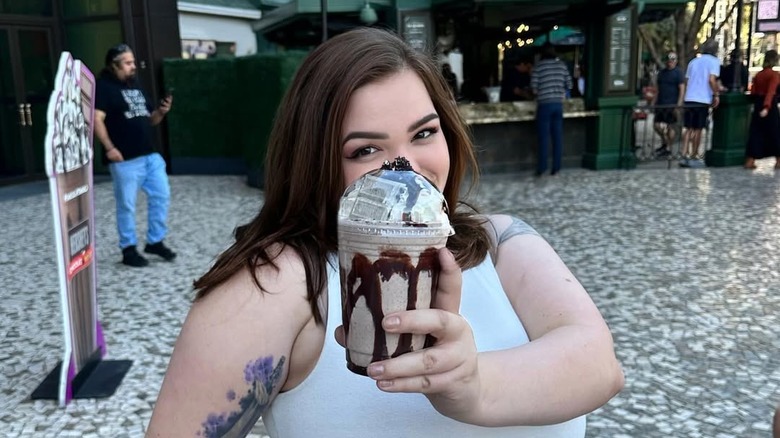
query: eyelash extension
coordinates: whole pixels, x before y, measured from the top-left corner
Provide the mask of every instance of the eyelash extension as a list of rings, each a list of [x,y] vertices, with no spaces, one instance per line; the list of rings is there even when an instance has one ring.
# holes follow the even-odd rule
[[[350,159],[355,159],[360,158],[361,155],[359,153],[364,150],[368,148],[371,148],[378,149],[378,147],[374,145],[369,144],[358,148],[350,154],[347,158]]]
[[[440,129],[437,127],[428,127],[420,130],[415,134],[412,140],[425,139],[439,132]],[[346,159],[357,159],[361,157],[360,152],[368,148],[380,149],[375,145],[371,144],[367,144],[354,150]],[[420,134],[427,131],[430,134],[426,137],[419,137]]]
[[[421,133],[425,131],[429,131],[429,137],[439,132],[439,128],[435,127],[431,127],[429,128],[425,128],[420,130],[415,136],[416,137]],[[423,137],[426,138],[428,137]]]

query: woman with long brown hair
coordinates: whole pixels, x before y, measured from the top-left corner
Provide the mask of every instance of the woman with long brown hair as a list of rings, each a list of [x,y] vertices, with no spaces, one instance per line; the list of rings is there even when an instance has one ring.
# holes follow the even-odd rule
[[[261,415],[271,436],[294,437],[412,436],[584,437],[585,414],[604,404],[621,389],[624,377],[614,354],[611,334],[591,299],[551,247],[528,224],[506,215],[482,216],[460,201],[462,181],[469,172],[475,184],[478,171],[473,146],[448,87],[431,58],[414,50],[390,31],[360,28],[333,38],[312,52],[300,68],[280,106],[268,148],[265,201],[256,219],[236,230],[236,242],[218,258],[213,267],[194,284],[199,294],[180,332],[148,431],[149,437],[196,433],[202,436],[245,436]],[[438,255],[441,266],[434,309],[405,311],[387,315],[382,322],[386,332],[431,334],[436,341],[428,348],[368,365],[368,378],[347,371],[341,327],[336,221],[339,198],[346,186],[359,176],[398,156],[406,156],[413,168],[434,183],[445,195],[455,233]]]

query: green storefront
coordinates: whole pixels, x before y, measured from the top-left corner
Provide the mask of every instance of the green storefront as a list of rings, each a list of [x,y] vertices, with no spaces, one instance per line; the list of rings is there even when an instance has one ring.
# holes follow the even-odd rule
[[[138,61],[140,78],[154,98],[161,94],[161,64],[163,58],[179,56],[180,50],[177,7],[175,0],[0,0],[0,185],[44,177],[43,148],[46,129],[46,113],[60,51],[66,50],[85,62],[94,73],[98,74],[103,65],[103,58],[107,48],[124,41],[134,47]],[[165,151],[164,132],[159,139]]]
[[[534,103],[530,102],[499,103],[490,101],[485,90],[497,90],[508,58],[524,51],[533,55],[542,39],[550,38],[556,45],[554,34],[563,29],[578,29],[579,34],[558,46],[559,53],[572,70],[587,67],[582,94],[567,101],[564,108],[565,128],[564,165],[598,170],[632,166],[626,147],[631,142],[630,122],[631,109],[637,102],[638,35],[637,28],[640,14],[657,15],[659,11],[685,7],[685,0],[648,0],[639,2],[628,0],[406,0],[386,1],[339,0],[328,2],[326,19],[329,36],[352,27],[367,24],[366,16],[379,24],[396,29],[411,44],[431,50],[443,59],[451,51],[459,51],[461,92],[464,98],[461,110],[473,133],[483,171],[490,172],[514,171],[531,168],[535,159]],[[307,48],[321,39],[323,18],[319,0],[293,0],[266,12],[256,27],[261,42],[270,47]],[[365,14],[367,8],[374,10],[371,14]]]
[[[98,74],[106,48],[122,40],[135,48],[140,77],[155,100],[166,86],[176,87],[176,109],[157,132],[162,149],[173,173],[247,173],[256,184],[275,108],[302,54],[321,42],[323,26],[331,36],[368,23],[396,29],[410,44],[459,54],[462,88],[481,90],[496,86],[503,70],[509,44],[552,38],[559,28],[578,28],[583,40],[560,47],[562,59],[587,67],[583,94],[566,102],[564,166],[600,170],[630,166],[624,149],[630,142],[630,110],[637,103],[636,84],[638,62],[637,23],[642,13],[685,6],[685,0],[646,0],[642,2],[606,0],[486,0],[328,0],[326,14],[321,13],[320,0],[196,0],[200,3],[262,8],[262,18],[253,24],[262,54],[243,58],[200,61],[182,60],[176,0],[0,0],[0,185],[43,177],[43,144],[46,109],[58,54],[67,49]],[[504,172],[531,168],[534,158],[533,102],[493,103],[488,98],[461,104],[461,110],[473,131],[483,171]],[[741,161],[741,133],[733,130],[731,121],[749,117],[743,96],[724,99],[716,114],[713,149],[706,159],[710,166],[735,165]],[[96,172],[105,172],[98,160]]]

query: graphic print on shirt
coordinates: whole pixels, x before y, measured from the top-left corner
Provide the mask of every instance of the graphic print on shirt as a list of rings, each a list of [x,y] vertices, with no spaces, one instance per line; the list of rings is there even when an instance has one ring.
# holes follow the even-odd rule
[[[149,117],[150,114],[146,106],[146,101],[141,89],[122,89],[121,93],[128,106],[128,110],[124,112],[126,119],[131,119],[137,117]]]

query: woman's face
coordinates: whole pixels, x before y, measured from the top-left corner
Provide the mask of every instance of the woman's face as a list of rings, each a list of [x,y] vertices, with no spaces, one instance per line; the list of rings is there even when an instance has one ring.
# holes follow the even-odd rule
[[[342,150],[342,162],[345,178],[345,187],[367,172],[379,168],[385,160],[391,161],[400,156],[407,158],[414,170],[428,178],[442,191],[446,185],[450,162],[447,142],[441,130],[440,120],[423,82],[413,71],[404,70],[379,81],[367,84],[354,92],[349,101],[341,132]]]

